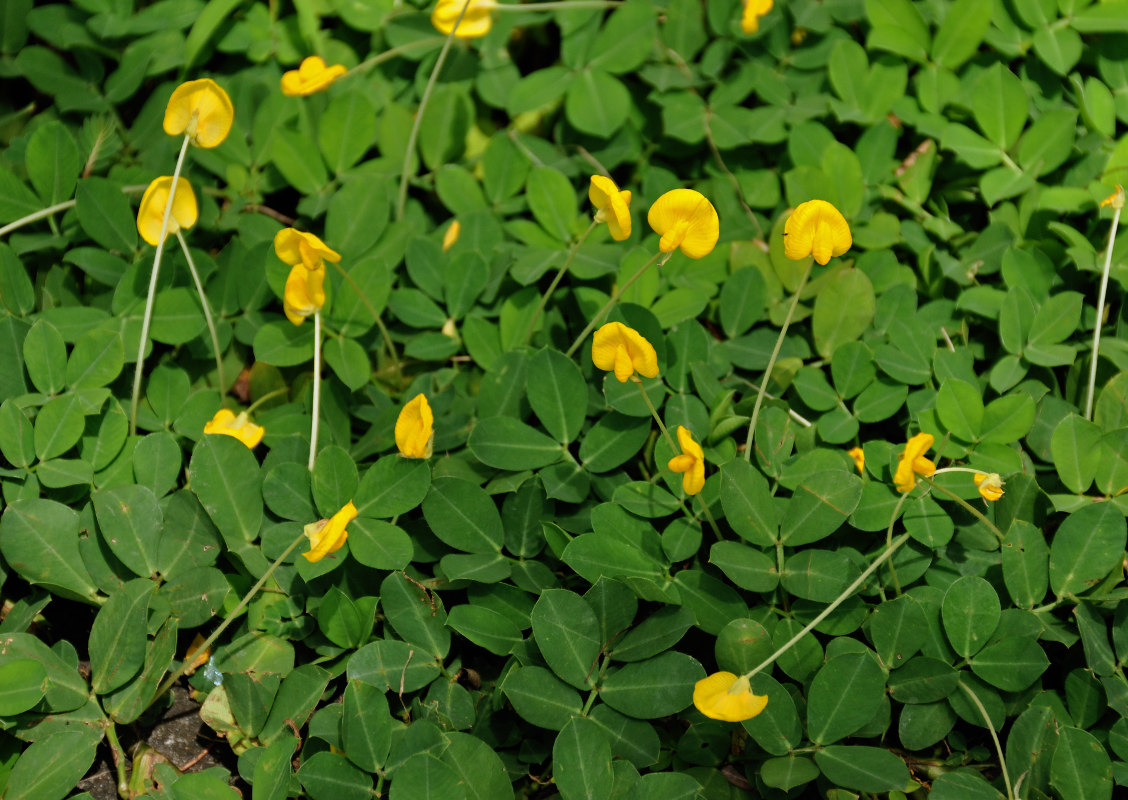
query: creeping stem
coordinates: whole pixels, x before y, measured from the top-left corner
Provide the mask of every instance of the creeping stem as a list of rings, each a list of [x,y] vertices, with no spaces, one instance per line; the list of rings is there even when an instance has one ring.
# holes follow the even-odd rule
[[[312,406],[311,442],[308,463],[308,468],[311,472],[314,468],[317,449],[319,420],[321,381],[321,323],[320,310],[314,314],[314,368]]]
[[[215,356],[217,372],[217,381],[221,396],[226,393],[227,387],[224,373],[222,355],[218,338],[217,330],[204,289],[203,285],[183,234],[178,230],[176,234],[187,262],[190,272],[199,295]]]
[[[1085,407],[1085,420],[1091,420],[1093,407],[1102,321],[1110,272],[1113,249],[1116,234],[1121,213],[1121,208],[1114,204],[1114,214],[1111,226],[1105,262],[1102,273],[1098,299],[1096,319],[1094,325],[1091,360]]]
[[[136,434],[138,409],[142,378],[145,349],[147,344],[159,274],[159,269],[167,234],[176,189],[189,142],[189,136],[185,134],[173,174],[162,220],[162,224],[156,248],[139,340],[139,344],[134,381],[132,390],[130,410],[130,433]]]

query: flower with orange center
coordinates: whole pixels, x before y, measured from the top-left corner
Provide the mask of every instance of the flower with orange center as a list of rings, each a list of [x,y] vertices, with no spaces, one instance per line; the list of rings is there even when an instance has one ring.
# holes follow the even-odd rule
[[[589,199],[597,210],[594,218],[597,223],[607,222],[612,238],[617,241],[625,240],[631,236],[632,222],[629,209],[631,194],[630,190],[620,190],[612,179],[599,175],[593,175],[590,180]]]
[[[804,202],[794,209],[785,224],[785,254],[789,259],[798,260],[811,256],[821,265],[827,264],[832,256],[842,256],[852,246],[852,235],[848,224],[842,214],[829,202],[817,199]]]
[[[288,320],[295,325],[301,325],[306,318],[319,312],[324,305],[326,298],[324,287],[326,271],[323,265],[311,270],[299,264],[292,267],[284,288],[284,312]]]
[[[693,695],[694,706],[705,716],[722,721],[739,722],[752,718],[760,714],[767,705],[768,697],[752,694],[748,676],[737,676],[730,672],[721,671],[712,674],[696,682]]]
[[[978,489],[979,493],[985,500],[993,502],[999,500],[1004,494],[1003,486],[1005,485],[999,474],[995,473],[985,474],[980,473],[973,476],[973,480]]]
[[[304,530],[305,534],[310,540],[311,550],[302,554],[309,562],[318,562],[327,555],[337,551],[343,546],[347,538],[347,525],[357,517],[358,512],[351,499],[345,506],[328,520],[323,519],[305,526]]]
[[[860,447],[854,447],[848,451],[848,455],[852,458],[859,473],[864,474],[865,457],[863,449]]]
[[[701,446],[695,441],[691,432],[683,426],[679,425],[677,429],[678,442],[682,450],[681,454],[675,456],[668,461],[668,467],[672,472],[683,473],[683,489],[686,495],[692,496],[698,494],[702,490],[705,481],[704,472],[704,455]]]
[[[719,218],[713,205],[698,191],[687,189],[674,189],[662,195],[649,209],[648,221],[652,229],[661,236],[659,248],[664,254],[679,249],[687,256],[694,259],[700,259],[712,252],[719,238]]]
[[[327,260],[333,263],[339,263],[342,257],[329,247],[314,234],[299,231],[293,228],[285,228],[276,234],[274,240],[275,251],[281,261],[290,266],[302,265],[309,270],[315,270]]]
[[[759,19],[770,12],[773,6],[773,0],[744,0],[741,22],[742,31],[746,34],[753,34],[759,31]]]
[[[233,106],[227,93],[214,81],[205,78],[184,83],[175,89],[168,102],[163,121],[163,130],[170,135],[187,134],[192,144],[204,148],[213,148],[221,144],[230,132],[234,118]]]
[[[137,229],[142,238],[151,245],[156,246],[159,242],[164,213],[172,183],[172,176],[161,176],[151,182],[142,196],[137,218]],[[198,217],[197,199],[188,181],[181,176],[177,181],[175,193],[169,217],[166,236],[175,234],[182,229],[189,229],[196,224]]]
[[[432,25],[441,33],[449,35],[457,22],[458,26],[454,34],[456,38],[479,38],[488,34],[492,26],[492,13],[498,4],[493,0],[471,0],[460,22],[457,21],[466,0],[438,0],[431,16]]]
[[[894,477],[894,483],[899,492],[909,492],[916,486],[917,475],[932,476],[936,470],[936,465],[923,455],[932,447],[935,438],[929,433],[919,433],[909,439],[901,455]]]
[[[400,454],[406,458],[425,459],[431,457],[434,437],[434,420],[432,410],[424,394],[420,393],[405,405],[398,416],[395,428],[395,440]]]
[[[636,371],[644,377],[655,378],[659,372],[656,351],[646,338],[633,329],[619,322],[609,322],[600,327],[594,334],[592,350],[593,363],[597,368],[607,371],[613,371],[619,381],[625,383]]]
[[[236,438],[251,450],[260,443],[265,433],[265,428],[250,422],[248,414],[244,412],[237,415],[229,409],[221,408],[210,421],[206,422],[203,430],[204,434],[222,434]]]
[[[291,70],[284,73],[281,79],[281,90],[284,96],[307,96],[326,89],[338,78],[346,74],[347,70],[345,66],[338,64],[329,67],[320,56],[313,55],[304,59],[297,70]]]

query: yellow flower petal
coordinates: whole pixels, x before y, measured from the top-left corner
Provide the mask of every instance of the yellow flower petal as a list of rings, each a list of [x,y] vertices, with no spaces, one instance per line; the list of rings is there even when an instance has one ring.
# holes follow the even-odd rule
[[[977,474],[973,476],[974,483],[978,488],[979,493],[985,500],[993,502],[998,501],[1004,494],[1003,486],[1005,485],[998,473],[991,473],[989,474]]]
[[[682,453],[670,459],[667,465],[672,472],[683,473],[683,491],[690,496],[696,495],[702,490],[705,481],[704,472],[704,454],[700,445],[695,441],[691,432],[683,426],[679,425],[677,429],[677,437]]]
[[[791,214],[785,224],[785,254],[789,259],[798,260],[811,256],[821,265],[825,265],[831,257],[843,255],[852,245],[852,238],[849,226],[842,214],[831,204],[823,200],[810,200],[799,205]]]
[[[305,526],[305,533],[309,537],[311,548],[309,552],[303,553],[304,557],[311,562],[318,562],[327,555],[340,549],[344,544],[347,538],[347,525],[358,516],[358,512],[351,499],[345,506],[328,520],[324,520]]]
[[[275,236],[274,243],[276,254],[282,262],[290,266],[303,265],[308,269],[317,269],[325,260],[338,264],[342,257],[329,247],[316,235],[291,228],[281,229]]]
[[[614,181],[601,175],[593,175],[590,180],[589,199],[597,209],[595,217],[596,222],[607,222],[612,238],[619,242],[630,237],[632,224],[629,208],[631,193],[628,189],[620,191]]]
[[[442,241],[442,250],[447,253],[457,242],[460,236],[461,226],[459,221],[455,218],[445,232]]]
[[[909,492],[916,486],[916,475],[932,476],[936,469],[935,464],[922,455],[931,448],[934,442],[934,437],[927,433],[919,433],[910,438],[900,456],[899,462],[894,475],[894,482],[898,491]]]
[[[137,218],[137,229],[142,238],[151,245],[155,246],[159,243],[163,217],[172,183],[172,176],[161,176],[151,182],[142,196]],[[198,209],[196,197],[190,183],[183,177],[178,177],[167,229],[166,236],[173,235],[179,230],[194,227],[198,218]]]
[[[470,4],[462,18],[454,35],[463,39],[484,37],[492,27],[492,12],[497,5],[496,0],[470,0]],[[450,34],[462,10],[465,0],[439,0],[431,16],[432,25],[443,34]]]
[[[757,32],[759,28],[759,18],[769,13],[773,6],[773,0],[744,0],[744,3],[741,24],[742,31],[746,34],[753,34]]]
[[[710,675],[695,684],[693,699],[695,707],[705,716],[722,721],[739,722],[752,718],[760,714],[767,705],[768,697],[755,695],[751,691],[748,679],[742,676],[738,677],[731,672],[721,671]]]
[[[649,209],[648,221],[652,229],[661,237],[660,248],[664,253],[679,249],[689,258],[700,259],[712,252],[719,238],[719,219],[713,206],[701,193],[688,189],[676,189],[662,195]]]
[[[863,449],[860,447],[854,447],[848,451],[848,455],[852,458],[860,474],[864,474],[865,455]]]
[[[325,89],[334,81],[347,73],[347,69],[342,65],[334,65],[328,68],[323,59],[317,55],[308,57],[302,61],[298,69],[285,72],[281,79],[281,92],[287,96],[306,96]]]
[[[1100,207],[1110,206],[1115,210],[1123,209],[1125,204],[1125,192],[1123,187],[1118,184],[1115,192],[1104,199],[1100,203]]]
[[[613,371],[620,382],[626,382],[636,371],[644,377],[652,378],[658,375],[657,355],[653,346],[638,332],[619,322],[610,322],[599,328],[594,334],[592,352],[593,362],[597,368],[607,371]]]
[[[204,434],[221,434],[230,436],[237,439],[251,450],[261,442],[265,432],[265,428],[250,422],[247,413],[243,412],[238,415],[226,408],[221,408],[210,421],[206,422],[203,430]]]
[[[288,320],[297,325],[301,325],[306,318],[319,312],[324,305],[326,297],[324,289],[325,269],[322,265],[319,269],[310,270],[301,265],[294,265],[288,277],[284,291],[284,312]]]
[[[434,432],[432,410],[424,394],[420,393],[403,407],[397,419],[395,427],[395,440],[400,454],[406,458],[426,459],[432,455]]]
[[[186,133],[193,144],[203,148],[217,147],[228,135],[233,124],[234,112],[230,98],[220,86],[210,79],[200,79],[181,84],[173,93],[168,102],[163,122],[163,128],[167,134],[175,136]]]

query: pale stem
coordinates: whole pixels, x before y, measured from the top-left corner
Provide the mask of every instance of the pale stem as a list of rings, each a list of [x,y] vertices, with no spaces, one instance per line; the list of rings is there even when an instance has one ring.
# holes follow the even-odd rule
[[[213,633],[196,649],[196,653],[206,653],[224,632],[239,616],[258,592],[270,578],[274,572],[285,560],[307,537],[303,531],[288,547],[268,568],[262,576],[236,606],[219,625]],[[172,673],[161,685],[154,696],[153,701],[162,696],[187,670],[193,661],[186,658],[179,668]]]
[[[216,326],[210,309],[210,305],[206,296],[203,285],[183,234],[178,230],[176,234],[187,262],[193,280],[199,295],[214,351],[217,370],[217,379],[221,397],[226,394],[227,386],[225,380],[223,364]]]
[[[1094,327],[1091,360],[1085,408],[1085,420],[1091,420],[1093,408],[1100,338],[1103,315],[1110,272],[1113,249],[1116,233],[1121,212],[1121,208],[1116,208],[1114,212],[1099,292],[1096,318]]]
[[[399,221],[403,219],[406,211],[408,185],[411,177],[411,161],[414,153],[426,107],[452,44],[457,30],[472,0],[465,0],[457,18],[450,32],[447,36],[427,83],[413,122],[404,156],[404,161],[398,194],[395,219]]]
[[[831,614],[843,602],[854,594],[875,571],[901,546],[910,538],[910,533],[904,533],[885,549],[883,553],[871,563],[864,572],[815,618],[799,632],[760,664],[743,676],[750,678],[772,664],[781,656],[791,649],[801,638],[811,631]]]
[[[130,435],[136,434],[136,424],[143,370],[144,355],[148,337],[158,281],[160,263],[168,233],[168,229],[175,192],[190,139],[186,133],[176,163],[162,220],[162,224],[155,253],[140,335],[135,374],[131,398],[130,415]]]
[[[0,237],[26,225],[62,211],[68,210],[76,205],[76,199],[71,199],[40,210],[14,221],[0,228]],[[122,187],[122,193],[133,194],[145,191],[148,185],[132,185]]]
[[[406,43],[383,52],[368,59],[349,70],[342,78],[367,69],[371,67],[392,59],[419,46],[431,46],[443,42],[445,37],[434,36]]]
[[[622,4],[622,0],[550,0],[552,1],[523,4],[508,4],[500,3],[492,10],[501,11],[518,12],[548,10],[591,9],[598,9],[615,8]]]
[[[1004,780],[1008,800],[1015,800],[1014,791],[1006,765],[1002,746],[986,709],[976,694],[960,681],[957,686],[966,693],[981,714],[995,746]]]
[[[615,288],[607,302],[593,317],[591,321],[576,339],[566,352],[566,356],[571,357],[582,344],[604,316],[612,307],[623,293],[628,289],[657,261],[659,268],[666,263],[672,255],[672,251],[664,254],[657,253],[641,267],[623,284]]]
[[[321,319],[319,311],[314,314],[314,366],[313,385],[311,442],[308,463],[308,468],[311,472],[314,468],[317,448],[319,421],[321,382],[320,378],[321,368],[321,356],[320,352],[321,338]]]
[[[632,380],[638,388],[643,398],[645,403],[659,427],[671,449],[675,454],[679,453],[680,449],[669,432],[642,384],[642,380],[635,376],[632,376]]]
[[[521,340],[522,345],[527,344],[532,335],[538,320],[548,301],[564,276],[578,251],[583,244],[599,223],[594,219],[585,232],[575,241],[564,262],[557,272],[548,288],[541,298]]]
[[[376,324],[381,333],[386,350],[397,375],[402,374],[402,368],[389,332],[377,310],[356,282],[338,262],[331,262],[338,272],[356,293],[359,298],[373,316]]]
[[[105,728],[106,736],[111,748],[112,755],[117,776],[117,789],[120,797],[128,797],[130,793],[128,775],[126,765],[126,755],[117,735],[115,724],[108,719]]]
[[[244,413],[250,415],[263,404],[269,400],[289,392],[289,387],[283,386],[264,395],[256,400],[249,406],[245,409]]]
[[[770,379],[788,329],[798,304],[803,289],[810,276],[813,266],[813,260],[808,265],[795,292],[763,376],[754,406],[746,439],[744,456],[747,461],[751,462],[752,448],[756,425],[763,401],[767,384]]]
[[[965,500],[947,488],[934,482],[927,476],[921,476],[933,489],[945,495],[956,502],[975,517],[992,531],[1001,542],[1005,539],[1004,535],[994,523],[987,519],[985,515]]]
[[[909,497],[909,493],[902,493],[891,515],[891,519],[887,528],[886,541],[887,548],[892,547],[892,535],[893,529],[898,518],[902,507]],[[890,576],[896,593],[899,597],[902,592],[895,568],[891,561],[889,566]]]

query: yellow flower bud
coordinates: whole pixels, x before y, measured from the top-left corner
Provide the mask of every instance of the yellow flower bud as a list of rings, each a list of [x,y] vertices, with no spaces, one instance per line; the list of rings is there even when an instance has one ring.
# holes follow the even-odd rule
[[[220,86],[210,79],[200,79],[182,84],[174,91],[168,102],[163,122],[164,131],[170,135],[187,134],[192,144],[204,148],[213,148],[222,143],[229,133],[233,124],[234,112],[230,98]]]
[[[306,58],[301,63],[298,69],[285,72],[281,79],[281,92],[287,96],[306,96],[326,89],[338,78],[346,74],[348,70],[340,64],[327,67],[322,57],[314,55]]]
[[[592,350],[593,363],[597,368],[608,371],[613,371],[618,380],[625,383],[636,371],[644,377],[652,378],[657,376],[659,371],[655,349],[643,336],[633,329],[618,322],[610,322],[599,328],[594,334]]]
[[[317,562],[329,554],[337,551],[343,546],[347,538],[347,525],[357,517],[358,512],[351,499],[343,508],[327,520],[322,520],[305,526],[304,532],[310,540],[311,549],[302,555],[311,562]]]
[[[612,238],[619,242],[625,240],[631,236],[632,223],[629,208],[632,193],[628,190],[620,190],[610,178],[594,174],[590,180],[589,199],[596,208],[595,221],[598,223],[607,222]]]
[[[156,246],[159,242],[164,213],[172,183],[172,176],[164,176],[153,179],[142,196],[137,218],[137,229],[142,238],[151,245]],[[180,230],[194,227],[198,218],[198,209],[196,197],[189,182],[184,177],[178,177],[167,229],[166,235],[173,235]]]
[[[679,249],[689,258],[700,259],[712,252],[719,238],[719,218],[713,205],[698,191],[687,189],[675,189],[664,194],[650,207],[648,214],[648,221],[652,229],[661,236],[659,248],[664,254]]]
[[[812,255],[820,265],[825,265],[831,257],[843,255],[852,246],[852,235],[848,224],[842,214],[829,202],[815,199],[802,203],[792,212],[785,224],[785,255],[791,260],[800,260]]]
[[[314,269],[307,269],[300,264],[292,267],[284,288],[284,312],[288,320],[295,325],[301,325],[306,318],[319,312],[324,305],[326,297],[324,289],[325,273],[324,265]]]
[[[204,434],[221,434],[230,436],[237,439],[250,449],[256,447],[261,441],[265,433],[265,428],[250,422],[247,413],[243,412],[237,415],[229,409],[221,408],[210,421],[206,422],[203,430]]]
[[[454,35],[458,38],[478,38],[487,35],[492,26],[492,12],[497,6],[496,0],[471,0]],[[431,16],[432,25],[443,34],[450,34],[462,10],[465,0],[438,0]]]
[[[432,410],[424,394],[420,393],[405,405],[398,416],[395,428],[395,440],[400,454],[406,458],[426,459],[432,455],[434,432],[433,424],[434,420]]]
[[[739,677],[727,671],[715,672],[695,684],[693,696],[694,705],[705,716],[722,721],[739,722],[752,718],[760,714],[767,705],[768,697],[755,695],[751,692],[749,680],[744,676]]]

